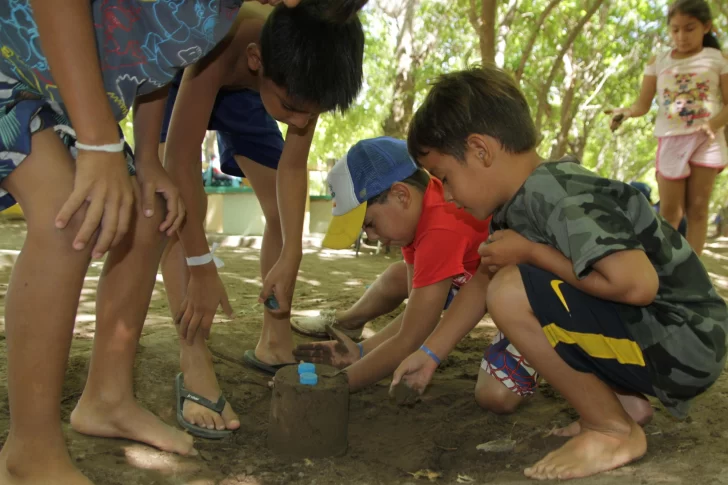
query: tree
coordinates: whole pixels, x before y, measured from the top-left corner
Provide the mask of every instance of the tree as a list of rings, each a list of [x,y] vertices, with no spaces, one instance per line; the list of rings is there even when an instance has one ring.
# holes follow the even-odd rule
[[[402,17],[401,27],[397,37],[397,42],[395,50],[396,67],[390,112],[382,125],[384,135],[394,137],[403,138],[406,132],[407,126],[412,115],[415,98],[415,80],[416,72],[423,59],[422,55],[414,52],[415,48],[414,35],[415,16],[420,0],[405,0],[403,7],[397,14]]]
[[[468,13],[471,24],[478,34],[481,57],[482,63],[495,63],[496,45],[496,27],[498,4],[497,0],[480,0],[480,10],[478,11],[477,0],[470,0],[469,9]]]

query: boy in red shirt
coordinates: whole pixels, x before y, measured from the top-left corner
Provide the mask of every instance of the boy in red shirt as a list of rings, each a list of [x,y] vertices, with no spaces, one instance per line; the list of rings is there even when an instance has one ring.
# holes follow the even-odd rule
[[[407,308],[385,328],[367,340],[357,344],[345,332],[346,328],[335,324],[328,327],[335,341],[301,344],[293,352],[297,359],[328,364],[347,369],[350,388],[353,392],[389,376],[409,353],[419,348],[438,323],[443,309],[447,308],[458,291],[474,274],[480,262],[478,247],[487,238],[489,221],[480,221],[465,211],[446,201],[441,182],[417,167],[409,155],[404,141],[383,137],[358,142],[331,170],[328,180],[334,203],[333,218],[323,244],[332,249],[349,248],[364,227],[369,239],[402,247],[404,263],[395,263],[377,280],[354,307],[365,320],[360,325],[395,308],[408,296]],[[525,365],[512,366],[517,377],[505,380],[496,374],[503,361],[522,363],[520,357],[503,337],[486,354],[476,393],[480,404],[497,411],[508,405],[511,390],[520,396],[532,392],[537,378],[531,369]],[[303,333],[315,333],[317,329],[298,322],[293,328]]]

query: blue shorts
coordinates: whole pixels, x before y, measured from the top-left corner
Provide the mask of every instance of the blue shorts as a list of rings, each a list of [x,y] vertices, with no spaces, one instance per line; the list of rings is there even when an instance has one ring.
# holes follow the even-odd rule
[[[276,122],[266,111],[258,93],[250,90],[237,90],[233,91],[220,91],[217,96],[207,129],[216,131],[222,171],[229,175],[245,177],[234,158],[237,155],[245,157],[257,163],[270,168],[277,169],[284,144],[282,135]],[[181,77],[180,73],[170,85],[160,141],[165,143],[173,107],[179,88]]]
[[[0,183],[12,173],[31,152],[31,138],[34,133],[47,129],[54,129],[68,149],[74,160],[77,153],[75,146],[75,133],[71,127],[70,121],[57,103],[52,102],[34,93],[32,88],[23,82],[0,74]],[[0,212],[16,204],[15,199],[0,187]],[[130,176],[135,174],[133,155],[128,144],[126,150],[127,165]],[[119,132],[122,138],[121,128]]]

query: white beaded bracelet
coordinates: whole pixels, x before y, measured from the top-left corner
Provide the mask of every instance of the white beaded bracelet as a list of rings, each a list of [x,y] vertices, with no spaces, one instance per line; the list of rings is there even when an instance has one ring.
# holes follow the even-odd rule
[[[224,266],[224,262],[219,258],[213,255],[219,246],[219,243],[213,243],[212,248],[210,252],[199,256],[190,257],[186,258],[187,266],[199,266],[207,264],[214,261],[216,267],[220,268]]]
[[[90,145],[82,143],[77,141],[75,145],[78,150],[114,153],[119,153],[124,151],[125,147],[125,142],[122,138],[119,143],[114,144],[94,145]]]

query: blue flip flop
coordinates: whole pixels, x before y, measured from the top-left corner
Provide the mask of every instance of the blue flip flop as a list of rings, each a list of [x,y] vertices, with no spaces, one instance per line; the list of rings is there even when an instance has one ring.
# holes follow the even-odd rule
[[[179,373],[176,378],[175,384],[177,400],[177,420],[179,424],[194,436],[210,439],[221,439],[231,435],[234,431],[228,429],[224,430],[210,429],[190,423],[184,419],[183,412],[183,405],[185,400],[189,400],[222,415],[227,400],[221,395],[217,402],[213,402],[196,393],[187,390],[184,386],[183,374]]]

